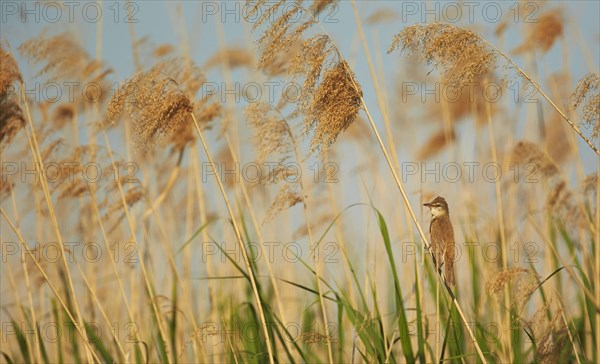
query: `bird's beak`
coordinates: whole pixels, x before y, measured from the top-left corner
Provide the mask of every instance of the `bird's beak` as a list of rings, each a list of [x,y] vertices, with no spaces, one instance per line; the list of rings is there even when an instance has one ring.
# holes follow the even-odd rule
[[[424,203],[423,206],[430,207],[431,205],[431,203]]]

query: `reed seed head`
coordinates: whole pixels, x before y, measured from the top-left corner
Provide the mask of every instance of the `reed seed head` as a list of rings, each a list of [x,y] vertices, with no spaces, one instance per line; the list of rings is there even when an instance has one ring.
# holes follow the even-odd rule
[[[511,160],[511,164],[518,164],[522,169],[530,165],[534,165],[537,173],[546,179],[550,179],[554,177],[560,177],[560,171],[556,163],[533,142],[523,141],[519,141],[512,151]]]
[[[228,47],[230,48],[225,48],[218,51],[205,62],[203,68],[208,69],[218,66],[234,69],[240,67],[254,68],[255,64],[254,55],[246,49],[239,47]]]
[[[296,205],[296,204],[304,202],[301,192],[301,186],[298,184],[291,184],[285,183],[280,189],[274,199],[274,200],[267,213],[267,218],[266,216],[265,222],[272,220],[279,212],[286,210]]]
[[[393,22],[398,20],[398,14],[393,9],[389,8],[380,8],[367,17],[364,24],[370,25],[374,25],[384,23]]]
[[[453,129],[448,132],[443,129],[437,132],[431,136],[425,144],[420,149],[417,154],[417,159],[422,160],[426,160],[433,156],[437,155],[440,152],[450,144],[456,140],[456,135]]]
[[[546,197],[545,205],[549,212],[565,226],[571,228],[585,227],[586,221],[585,214],[568,185],[557,164],[552,160],[550,156],[539,148],[535,143],[523,141],[520,141],[513,149],[511,158],[511,162],[518,164],[520,168],[527,168],[528,164],[535,167],[534,174],[535,178],[542,177],[545,181],[549,183],[549,192]]]
[[[176,59],[161,63],[144,72],[135,75],[118,88],[110,101],[104,125],[113,125],[122,115],[126,115],[133,124],[134,141],[140,150],[147,151],[165,136],[171,136],[187,123],[191,122],[190,113],[194,111],[194,106],[190,98],[198,91],[204,82],[204,78],[201,72],[188,61]]]
[[[13,56],[5,49],[3,44],[0,43],[0,110],[2,110],[0,117],[0,151],[10,144],[16,134],[24,127],[25,121],[23,117],[22,110],[15,92],[14,84],[22,82],[22,78],[17,64]]]
[[[527,23],[526,36],[524,43],[516,48],[513,53],[518,54],[535,49],[543,53],[545,53],[550,50],[558,38],[562,36],[564,32],[564,20],[562,14],[564,10],[556,8],[547,11],[540,15],[536,22]]]
[[[339,134],[356,120],[362,104],[362,90],[348,64],[340,58],[329,37],[324,35],[317,35],[304,43],[301,51],[292,63],[290,70],[296,80],[301,80],[300,97],[294,115],[302,115],[304,119],[304,134],[312,134],[310,152],[326,152],[336,140]]]
[[[258,156],[257,163],[261,165],[268,161],[275,162],[275,166],[270,169],[269,173],[261,178],[261,184],[272,184],[283,183],[274,199],[267,213],[266,221],[270,220],[278,213],[303,201],[301,193],[302,188],[297,169],[286,167],[286,163],[294,161],[296,153],[296,143],[292,132],[286,120],[270,105],[266,103],[256,103],[248,106],[245,111],[248,122],[252,129],[254,143],[258,150]]]
[[[586,126],[592,129],[592,139],[598,139],[600,132],[600,75],[595,73],[589,73],[579,81],[576,90],[571,97],[572,107],[575,109],[582,106],[582,118]]]
[[[326,9],[329,5],[334,4],[338,1],[336,0],[315,0],[310,7],[310,9],[314,17],[318,16],[321,13]]]
[[[270,159],[275,158],[279,163],[283,163],[294,158],[295,141],[291,130],[286,120],[282,117],[268,104],[260,102],[248,106],[245,111],[247,120],[253,131],[253,141],[258,150],[258,156],[257,163],[262,164]]]
[[[311,18],[301,21],[296,20],[301,16],[303,10],[299,4],[295,4],[280,16],[274,20],[273,24],[266,29],[259,40],[259,42],[263,47],[262,53],[258,63],[259,68],[263,68],[272,63],[277,56],[283,52],[285,52],[296,42],[301,39],[303,33],[316,23],[315,18]]]
[[[443,70],[447,82],[460,86],[464,86],[482,79],[484,75],[490,73],[495,67],[496,56],[475,32],[460,28],[450,24],[434,23],[435,24],[409,26],[395,36],[391,45],[388,50],[388,54],[397,49],[403,50],[407,49],[413,52],[419,52],[422,58],[427,64]]]
[[[50,37],[43,35],[25,42],[19,47],[19,51],[33,62],[42,66],[36,76],[46,76],[50,80],[64,80],[82,83],[81,88],[86,91],[78,93],[73,103],[81,107],[87,104],[104,101],[112,86],[107,78],[113,71],[103,63],[94,59],[87,53],[75,39],[73,35],[68,33],[63,33]]]

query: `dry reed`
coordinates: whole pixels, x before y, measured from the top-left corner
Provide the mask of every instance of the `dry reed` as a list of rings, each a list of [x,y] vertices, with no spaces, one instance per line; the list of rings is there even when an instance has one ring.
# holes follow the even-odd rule
[[[248,106],[245,113],[249,124],[252,128],[254,144],[258,150],[257,163],[262,166],[267,162],[275,162],[276,164],[267,174],[261,177],[261,184],[276,184],[283,182],[269,210],[265,221],[269,221],[279,212],[303,201],[302,197],[299,170],[285,165],[290,162],[296,167],[296,142],[287,121],[282,117],[270,105],[263,103],[256,103]]]
[[[456,135],[453,128],[449,133],[442,129],[433,134],[419,150],[417,153],[417,160],[426,160],[438,154],[439,153],[450,144],[456,140]]]
[[[579,81],[576,89],[571,98],[572,106],[574,109],[582,107],[582,117],[586,126],[592,129],[592,138],[598,139],[600,132],[600,75],[593,73],[589,73]]]
[[[549,189],[546,198],[545,206],[552,215],[564,223],[567,228],[584,228],[588,223],[585,213],[576,199],[559,167],[551,158],[548,154],[541,150],[537,144],[531,142],[519,141],[512,150],[511,163],[517,164],[517,168],[527,168],[534,165],[533,180],[541,180],[547,182]]]
[[[254,55],[246,49],[241,47],[228,47],[230,48],[221,49],[213,55],[204,63],[203,68],[208,69],[218,66],[221,67],[228,67],[229,69],[233,69],[241,67],[253,68],[255,65]]]
[[[558,38],[562,36],[564,32],[564,21],[563,17],[564,9],[557,8],[546,11],[540,15],[536,22],[528,22],[527,24],[525,41],[512,52],[518,54],[528,51],[534,50],[538,50],[542,53],[548,52],[552,47]]]
[[[479,35],[472,31],[447,24],[436,23],[427,25],[415,25],[407,27],[394,37],[388,53],[392,52],[397,49],[419,52],[426,63],[437,68],[442,68],[446,77],[446,83],[456,85],[460,88],[481,80],[485,74],[489,73],[495,68],[496,56],[482,40]]]
[[[107,78],[113,71],[103,63],[92,58],[75,40],[72,34],[62,33],[55,36],[49,37],[43,35],[27,41],[19,46],[19,51],[33,62],[42,66],[35,76],[45,76],[50,80],[67,80],[71,82],[78,82],[77,88],[83,91],[75,93],[74,104],[80,107],[104,101],[109,93],[112,85]]]
[[[17,63],[11,54],[5,49],[3,44],[0,44],[0,108],[3,112],[0,116],[0,150],[3,150],[6,146],[10,144],[14,137],[25,125],[25,120],[15,92],[15,84],[22,82],[22,78]]]
[[[165,136],[170,137],[178,131],[187,123],[191,123],[189,117],[194,108],[194,104],[190,99],[200,88],[205,80],[202,72],[188,61],[181,59],[174,59],[157,64],[147,71],[136,74],[121,85],[117,90],[110,101],[103,125],[113,125],[124,114],[128,116],[133,124],[136,145],[143,151],[147,151]]]

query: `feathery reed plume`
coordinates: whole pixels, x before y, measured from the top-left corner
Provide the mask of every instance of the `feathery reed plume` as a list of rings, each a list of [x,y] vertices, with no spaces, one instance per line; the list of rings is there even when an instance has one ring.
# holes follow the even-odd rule
[[[274,77],[288,74],[291,63],[300,50],[303,42],[300,40],[296,40],[285,50],[283,50],[270,58],[269,62],[260,69],[269,76]]]
[[[225,145],[215,154],[214,160],[219,166],[218,168],[222,170],[233,171],[239,170],[237,166],[235,165],[233,155],[232,156],[229,146]],[[239,182],[237,175],[230,175],[228,174],[224,176],[223,181],[228,187],[232,188],[235,184]]]
[[[4,201],[4,200],[10,196],[11,192],[14,188],[15,185],[11,177],[8,176],[4,177],[3,175],[4,180],[2,184],[0,186],[0,202]]]
[[[310,16],[307,20],[303,13],[303,9],[299,3],[295,3],[290,6],[282,7],[285,1],[280,1],[270,6],[264,11],[259,19],[255,22],[253,26],[255,30],[273,17],[281,7],[284,11],[282,14],[275,18],[272,24],[265,29],[257,43],[263,48],[258,63],[259,68],[263,68],[272,62],[277,55],[285,51],[294,43],[301,39],[303,33],[316,23],[315,19]],[[264,5],[264,1],[247,1],[247,4],[253,5],[247,17],[248,19],[253,15],[253,11]]]
[[[75,107],[71,104],[61,104],[56,107],[53,113],[53,116],[51,120],[55,127],[58,129],[62,128],[65,124],[71,121],[75,116],[75,111],[76,113]]]
[[[304,344],[309,344],[324,343],[330,340],[332,340],[327,336],[319,333],[315,331],[305,331],[304,333],[303,331],[295,341]]]
[[[549,309],[550,304],[539,308],[528,323],[531,332],[533,333],[536,344],[535,351],[535,361],[541,363],[559,363],[566,358],[561,359],[561,355],[567,350],[568,346],[565,345],[568,339],[568,329],[565,325],[562,317],[563,313],[559,307],[549,319]]]
[[[119,87],[110,101],[103,125],[113,125],[124,113],[129,116],[133,124],[134,140],[140,149],[147,151],[165,136],[171,136],[189,121],[190,113],[194,111],[194,105],[190,98],[200,89],[205,80],[203,74],[190,61],[178,59],[159,63],[147,71],[136,74]]]
[[[212,128],[211,122],[221,116],[223,111],[222,104],[217,101],[211,102],[209,97],[195,102],[193,106],[193,113],[200,126],[203,130]],[[195,143],[197,136],[193,123],[184,123],[173,133],[169,136],[168,143],[172,146],[175,151],[181,151],[189,144]]]
[[[509,24],[509,22],[506,18],[499,22],[495,29],[494,34],[497,37],[501,37],[505,32],[508,28]]]
[[[262,165],[266,162],[273,160],[278,164],[270,170],[268,175],[262,177],[260,182],[264,184],[274,184],[283,182],[269,210],[265,221],[269,221],[279,212],[303,201],[301,193],[300,177],[298,168],[290,168],[286,163],[292,163],[295,167],[296,144],[293,134],[286,120],[274,109],[268,104],[261,102],[249,105],[246,109],[246,115],[248,122],[252,129],[254,143],[258,150],[257,164]]]
[[[589,73],[579,81],[576,89],[571,98],[572,107],[575,109],[582,105],[582,117],[586,126],[592,128],[592,139],[598,139],[600,132],[600,75],[593,73]]]
[[[417,154],[417,159],[421,160],[425,160],[439,153],[451,143],[455,141],[456,137],[455,133],[453,128],[449,133],[442,129],[431,136],[428,140],[419,150]]]
[[[583,209],[577,202],[573,193],[569,188],[566,181],[557,164],[553,161],[549,155],[544,152],[535,144],[530,142],[520,141],[513,149],[511,157],[511,163],[516,164],[521,168],[531,165],[535,166],[535,179],[539,176],[549,183],[549,192],[546,197],[546,208],[551,212],[553,216],[561,221],[565,226],[573,228],[581,227],[585,227],[587,223]]]
[[[85,83],[85,89],[81,84],[80,86],[85,92],[78,93],[75,102],[78,106],[103,101],[107,96],[111,86],[106,77],[113,71],[101,62],[92,58],[74,39],[70,33],[62,33],[52,37],[41,36],[27,41],[19,46],[19,51],[25,56],[29,57],[34,63],[43,65],[36,76],[46,75],[51,80],[66,80]]]
[[[452,84],[446,84],[442,77],[442,83],[447,87],[448,97],[441,102],[435,102],[428,109],[427,117],[435,121],[448,117],[450,122],[454,123],[462,121],[471,116],[478,125],[484,125],[487,121],[487,108],[489,104],[490,115],[496,115],[502,106],[498,103],[489,103],[484,96],[486,91],[485,81],[478,82],[468,87],[464,87],[454,90]],[[449,93],[456,92],[456,96]]]
[[[338,135],[351,125],[356,119],[361,107],[362,90],[356,81],[353,73],[345,61],[339,61],[336,65],[325,71],[320,82],[316,88],[305,88],[306,84],[302,87],[302,97],[310,100],[310,104],[303,111],[305,123],[305,131],[313,133],[311,144],[311,152],[323,152],[330,148],[337,139]]]
[[[0,110],[2,110],[0,117],[0,150],[2,150],[11,143],[14,136],[24,127],[25,123],[20,105],[15,93],[14,83],[22,82],[22,78],[17,64],[12,55],[5,50],[4,45],[0,43]]]
[[[446,82],[462,87],[481,79],[483,75],[491,72],[495,67],[496,56],[475,32],[447,24],[435,23],[428,25],[415,25],[407,27],[395,36],[387,52],[390,53],[397,49],[403,50],[407,49],[414,52],[420,52],[424,61],[428,64],[444,69],[444,75],[447,75]]]
[[[581,184],[581,188],[584,193],[586,194],[597,193],[598,174],[591,174],[587,176],[586,177]]]
[[[304,131],[306,135],[313,133],[310,148],[310,152],[322,152],[327,150],[336,140],[339,134],[356,120],[361,106],[362,90],[355,78],[347,63],[340,57],[328,36],[324,35],[318,35],[304,42],[301,50],[292,63],[290,70],[296,80],[303,79],[300,91],[299,101],[294,115],[304,115]]]
[[[393,9],[389,8],[380,8],[367,17],[364,23],[372,27],[372,25],[396,21],[398,19],[398,15]]]
[[[189,114],[193,109],[193,105],[187,96],[180,91],[172,79],[161,78],[159,73],[148,73],[144,72],[136,75],[119,88],[118,95],[114,96],[109,105],[106,121],[113,124],[120,117],[123,110],[131,117],[133,123],[134,140],[137,146],[147,151],[152,146],[164,135],[169,135],[175,131],[188,120]]]
[[[153,54],[155,57],[160,58],[167,56],[171,54],[175,51],[174,47],[170,44],[165,43],[158,46],[154,48]]]
[[[546,94],[520,67],[505,54],[485,39],[470,30],[462,29],[450,24],[435,23],[427,25],[414,25],[406,28],[395,36],[388,50],[388,54],[401,47],[401,50],[407,49],[420,52],[424,61],[434,67],[443,69],[445,74],[451,71],[447,81],[458,86],[465,86],[471,84],[479,78],[495,68],[497,55],[505,59],[507,68],[514,70],[529,82],[537,90],[594,152],[600,156],[599,150]]]
[[[310,153],[326,151],[335,141],[338,135],[356,119],[361,106],[362,90],[347,63],[343,60],[334,44],[327,35],[319,34],[302,43],[299,51],[289,67],[289,73],[297,80],[303,79],[298,102],[293,117],[303,115],[305,127],[304,135],[313,134],[310,149]],[[287,6],[284,10],[263,33],[259,41],[262,48],[261,56],[258,64],[261,69],[272,63],[274,59],[291,45],[300,42],[304,32],[317,22],[314,16],[304,17],[305,11],[299,2]],[[267,9],[254,25],[255,30],[282,7],[284,1],[280,1]],[[252,5],[248,18],[255,14],[260,6],[264,5],[264,1],[247,1]]]
[[[493,276],[486,284],[486,290],[491,294],[497,294],[503,291],[505,285],[520,275],[526,273],[530,273],[529,269],[515,267],[504,270],[502,270],[493,275]]]
[[[571,144],[564,134],[567,132],[566,127],[557,114],[549,121],[546,131],[544,142],[548,155],[557,163],[562,163],[568,159],[571,156],[573,152]]]
[[[564,10],[557,8],[546,11],[540,15],[536,22],[528,22],[526,32],[526,40],[512,52],[516,54],[520,54],[527,51],[538,50],[543,53],[545,53],[550,50],[557,39],[563,35],[564,29],[564,24],[563,14]]]
[[[44,151],[44,160],[51,161],[56,168],[49,168],[46,175],[53,194],[58,191],[59,199],[68,198],[81,197],[89,191],[89,185],[93,184],[101,186],[109,180],[111,175],[109,171],[112,167],[107,155],[98,150],[98,146],[84,145],[73,148],[66,146],[61,139],[57,139],[49,144]]]
[[[252,104],[246,108],[246,114],[249,125],[252,127],[254,143],[258,150],[258,156],[257,163],[262,164],[274,156],[277,158],[280,163],[284,163],[289,160],[293,160],[295,144],[295,141],[291,130],[286,120],[279,115],[271,106],[263,102]]]
[[[0,93],[3,95],[8,93],[13,84],[22,81],[21,74],[17,63],[13,56],[5,49],[4,44],[0,43],[0,86]]]
[[[321,13],[330,5],[334,5],[337,1],[338,0],[315,0],[308,10],[312,11],[314,17],[316,17]]]
[[[280,189],[277,193],[269,210],[265,219],[265,223],[271,220],[280,212],[290,208],[304,201],[300,185],[296,183],[292,184],[286,183]]]
[[[514,298],[511,304],[513,309],[515,309],[517,313],[521,313],[525,305],[535,290],[538,286],[538,281],[537,276],[534,271],[518,267],[512,267],[495,273],[486,284],[486,289],[490,295],[499,295],[504,291],[504,287],[510,283],[511,285],[511,289],[515,289],[515,294],[510,296]]]
[[[519,2],[515,2],[514,12],[509,13],[507,12],[503,15],[501,20],[498,24],[495,29],[494,34],[498,37],[502,36],[512,23],[529,23],[533,22],[532,16],[537,15],[537,12],[544,6],[545,0],[540,1],[534,0],[535,1]]]
[[[534,165],[537,173],[546,179],[550,179],[556,177],[561,178],[559,169],[555,162],[534,143],[526,141],[519,141],[512,150],[511,159],[511,164],[517,164],[522,168],[528,165]]]
[[[140,61],[143,68],[150,67],[159,62],[176,57],[176,49],[173,45],[166,43],[159,44],[151,40],[147,35],[143,37],[139,38],[134,42],[134,46],[137,45],[137,51],[139,54]]]
[[[258,64],[260,68],[265,68],[278,54],[285,53],[290,46],[299,42],[302,38],[302,34],[316,21],[312,19],[307,19],[303,16],[301,4],[296,3],[289,7],[284,7],[285,12],[278,16],[275,15],[280,8],[285,4],[285,0],[279,0],[273,4],[268,3],[264,0],[247,0],[246,3],[250,9],[246,15],[246,19],[253,22],[253,30],[257,30],[260,26],[265,24],[269,20],[275,20],[263,32],[257,43],[262,49],[260,58]],[[252,19],[256,15],[260,15],[257,20]],[[261,11],[260,8],[267,5],[266,9]]]
[[[597,211],[597,204],[598,182],[598,174],[596,173],[587,176],[581,183],[580,187],[580,191],[583,196],[584,201],[587,205],[586,211],[588,212],[588,215],[593,215],[593,211]]]
[[[29,57],[35,64],[43,64],[42,68],[38,71],[37,76],[46,75],[53,79],[80,79],[82,71],[88,67],[95,68],[97,65],[89,56],[87,52],[75,41],[73,36],[67,33],[63,33],[52,37],[42,35],[24,42],[18,49],[23,55]]]
[[[218,66],[226,67],[233,69],[240,67],[244,67],[253,68],[255,63],[254,55],[246,49],[239,47],[229,47],[218,51],[213,55],[204,63],[203,68],[208,69]]]
[[[209,102],[210,99],[207,99],[205,103],[197,102],[194,107],[194,114],[199,124],[204,126],[208,129],[210,127],[209,122],[223,115],[223,109],[222,105],[219,101]]]
[[[143,199],[145,195],[140,185],[135,184],[132,188],[128,189],[124,196],[125,202],[129,208],[134,205]],[[119,199],[119,200],[112,203],[107,209],[105,216],[110,216],[116,212],[122,211],[124,208],[123,202]]]

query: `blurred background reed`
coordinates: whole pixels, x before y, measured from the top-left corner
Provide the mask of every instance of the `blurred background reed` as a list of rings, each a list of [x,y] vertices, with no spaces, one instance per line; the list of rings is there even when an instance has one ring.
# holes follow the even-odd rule
[[[600,101],[598,2],[396,2],[380,1],[116,2],[3,2],[1,69],[1,130],[2,362],[345,362],[487,362],[594,363],[600,361],[600,288],[598,143]],[[457,238],[456,288],[450,293],[434,269],[427,248],[429,215],[421,205],[439,195],[446,197]]]

